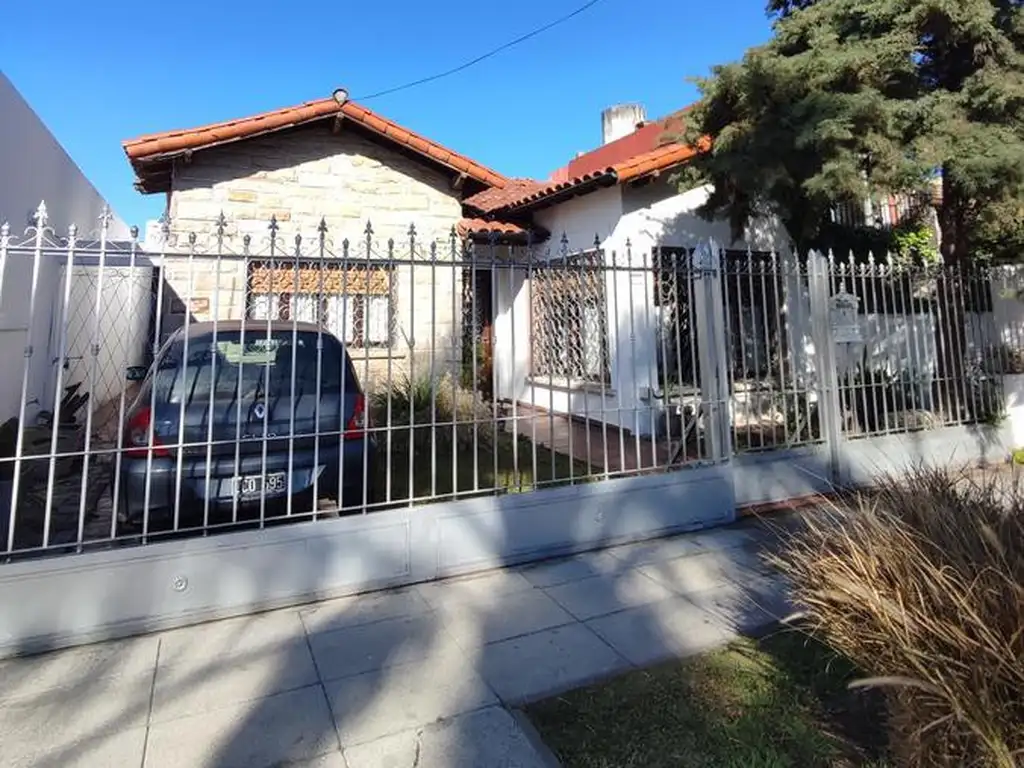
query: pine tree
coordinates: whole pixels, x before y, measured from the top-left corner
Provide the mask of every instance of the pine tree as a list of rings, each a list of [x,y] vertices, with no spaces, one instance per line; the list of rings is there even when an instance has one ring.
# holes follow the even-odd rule
[[[939,175],[942,191],[939,209],[942,253],[948,264],[986,256],[1024,256],[1024,11],[1020,0],[771,0],[768,8],[774,19],[774,36],[766,45],[749,50],[741,61],[715,68],[711,77],[699,81],[703,98],[689,116],[686,138],[710,137],[712,149],[695,160],[688,174],[711,182],[714,190],[703,212],[709,216],[727,215],[737,231],[756,209],[778,212],[798,246],[813,240],[833,202],[864,200],[869,193],[927,193]]]

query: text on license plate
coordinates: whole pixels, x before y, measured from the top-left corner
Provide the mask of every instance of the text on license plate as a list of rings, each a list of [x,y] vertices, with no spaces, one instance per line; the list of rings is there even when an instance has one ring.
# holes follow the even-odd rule
[[[236,496],[256,496],[266,493],[277,493],[285,491],[287,487],[287,472],[278,472],[261,475],[238,476],[233,479],[233,491]]]

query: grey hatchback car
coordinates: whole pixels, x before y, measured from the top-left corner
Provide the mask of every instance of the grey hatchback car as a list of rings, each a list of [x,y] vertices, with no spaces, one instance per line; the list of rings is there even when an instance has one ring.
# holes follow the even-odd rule
[[[148,510],[151,527],[158,528],[178,510],[181,523],[201,512],[213,523],[312,511],[319,497],[336,499],[348,511],[360,511],[371,499],[376,443],[367,431],[367,404],[347,351],[337,337],[315,325],[288,321],[194,322],[174,333],[161,348],[128,415],[124,435],[117,516],[122,525],[137,527]]]

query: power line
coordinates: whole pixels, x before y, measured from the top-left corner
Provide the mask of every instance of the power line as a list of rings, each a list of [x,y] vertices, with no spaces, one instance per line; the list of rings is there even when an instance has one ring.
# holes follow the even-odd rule
[[[601,0],[590,0],[584,4],[568,14],[548,23],[458,66],[448,70],[398,86],[354,99],[363,102],[368,100],[391,94],[450,76],[469,68],[510,48],[538,35],[579,15],[598,3]]]

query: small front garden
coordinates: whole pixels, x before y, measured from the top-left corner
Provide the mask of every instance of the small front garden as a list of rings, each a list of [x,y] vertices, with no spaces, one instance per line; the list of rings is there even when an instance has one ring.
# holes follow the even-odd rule
[[[424,377],[398,379],[391,387],[377,391],[370,396],[371,425],[375,428],[380,459],[375,469],[374,490],[376,504],[400,503],[421,502],[479,494],[514,493],[584,481],[594,472],[586,463],[550,449],[504,427],[492,405],[456,384],[450,376]]]
[[[885,745],[881,697],[848,690],[846,685],[858,676],[851,664],[797,631],[783,630],[757,640],[743,639],[715,652],[627,674],[610,682],[537,703],[526,710],[545,741],[566,768],[725,768],[769,768],[879,764]]]
[[[693,766],[778,767],[879,765],[1015,768],[1024,764],[1024,489],[1017,470],[1008,467],[986,474],[921,469],[833,503],[824,502],[793,531],[782,533],[771,561],[791,580],[799,621],[756,640],[742,639],[721,650],[625,675],[612,681],[530,705],[527,713],[566,768]]]

